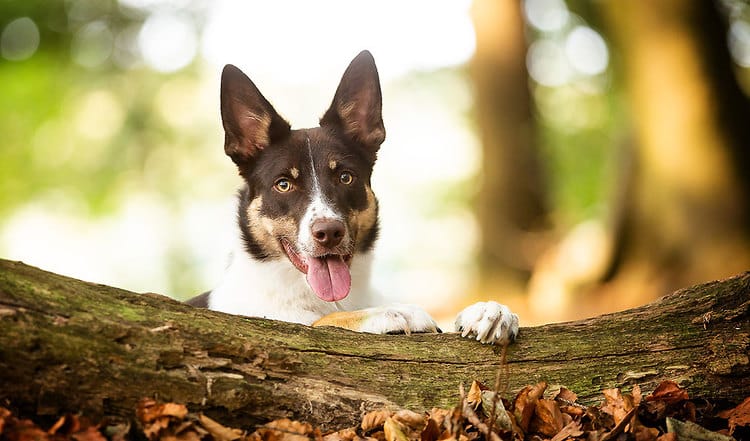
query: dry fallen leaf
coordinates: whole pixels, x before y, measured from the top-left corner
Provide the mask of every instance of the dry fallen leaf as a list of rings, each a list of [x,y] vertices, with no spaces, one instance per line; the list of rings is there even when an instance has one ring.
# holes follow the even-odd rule
[[[726,410],[718,413],[718,416],[728,420],[729,428],[729,435],[733,434],[737,426],[750,426],[750,397],[748,397],[739,405],[732,409]]]
[[[351,428],[340,430],[323,436],[323,441],[352,441],[356,438],[358,438],[358,436],[355,429]]]
[[[715,413],[713,403],[697,404],[689,399],[686,391],[673,382],[662,382],[650,396],[644,398],[637,384],[628,394],[614,388],[603,391],[605,399],[601,405],[588,407],[577,403],[577,394],[563,387],[554,392],[555,399],[543,399],[547,384],[542,382],[522,389],[511,404],[495,397],[495,393],[474,382],[468,396],[461,391],[462,404],[451,409],[433,408],[430,412],[420,413],[408,410],[378,410],[364,415],[359,428],[349,428],[322,435],[319,429],[307,423],[285,419],[271,421],[246,437],[242,430],[225,426],[202,414],[188,414],[186,406],[175,403],[161,403],[147,399],[140,402],[136,412],[143,435],[152,441],[509,441],[554,441],[581,440],[612,441],[622,439],[638,441],[676,441],[681,437],[674,433],[662,433],[665,427],[700,435],[701,439],[729,441],[728,432],[743,440],[750,425],[750,397],[732,409]],[[68,415],[58,419],[48,430],[44,430],[31,421],[18,419],[7,409],[0,407],[0,441],[106,441],[122,441],[131,434],[129,424],[115,424],[118,420],[105,418],[96,426],[84,417]],[[725,418],[729,427],[715,433],[699,425],[680,421],[694,421],[695,417],[715,430]],[[494,401],[496,421],[490,421]],[[504,404],[514,411],[506,410]]]
[[[383,427],[386,441],[409,441],[409,437],[405,433],[405,427],[391,417],[385,419]]]
[[[170,422],[168,417],[162,417],[155,420],[148,424],[144,424],[143,431],[147,438],[151,440],[155,440],[160,438],[160,433],[165,430],[169,427]]]
[[[633,416],[635,415],[636,409],[633,409],[625,415],[612,429],[601,438],[601,441],[608,441],[616,439],[624,432],[625,428],[630,422]]]
[[[602,390],[605,397],[605,403],[601,406],[601,410],[613,417],[616,425],[618,425],[634,407],[631,396],[623,395],[620,390],[616,388]]]
[[[438,408],[432,408],[429,414],[429,419],[433,420],[436,423],[437,427],[444,428],[446,419],[450,419],[453,412],[453,410],[442,409]]]
[[[513,423],[509,412],[507,412],[501,399],[498,399],[494,391],[484,390],[482,393],[482,406],[485,415],[489,418],[494,415],[496,420],[492,423],[492,427],[500,429],[507,432],[513,431]],[[492,409],[495,405],[494,414]]]
[[[169,417],[173,417],[178,419],[182,419],[187,415],[188,411],[185,405],[174,403],[159,403],[151,399],[144,399],[139,402],[136,413],[139,420],[142,424],[147,424],[152,422],[158,418]]]
[[[555,400],[561,401],[567,404],[571,404],[576,402],[578,397],[575,393],[564,387],[560,387],[559,393],[555,396]]]
[[[148,439],[154,441],[158,440],[165,441],[199,441],[200,437],[196,431],[195,425],[191,422],[187,422],[183,421],[188,413],[187,406],[176,403],[160,403],[152,399],[145,398],[140,401],[136,410],[136,416],[143,427],[142,430]]]
[[[679,387],[675,382],[667,380],[659,384],[652,394],[646,397],[646,401],[661,401],[669,404],[673,404],[690,399],[687,392]]]
[[[441,429],[442,421],[439,425],[432,415],[430,415],[427,419],[425,427],[420,434],[420,441],[437,441],[441,434]]]
[[[72,434],[71,433],[71,438],[77,441],[107,441],[107,440],[98,429],[98,427],[90,426],[85,429]]]
[[[632,428],[631,432],[636,441],[656,441],[659,435],[659,430],[655,428],[650,428],[639,424]]]
[[[19,420],[11,417],[11,420],[7,426],[3,436],[6,439],[17,441],[43,441],[49,439],[49,435],[30,420],[24,419]]]
[[[3,407],[0,407],[0,437],[3,433],[3,431],[5,424],[6,419],[11,416],[11,412],[7,409]]]
[[[514,401],[513,409],[518,424],[524,432],[528,431],[531,420],[534,414],[536,403],[542,396],[547,386],[547,382],[541,382],[533,386],[527,386],[518,393]]]
[[[201,426],[209,432],[215,441],[235,441],[243,436],[243,431],[237,429],[227,428],[214,420],[201,413],[198,417]]]
[[[396,412],[392,417],[395,421],[413,430],[421,431],[424,429],[426,422],[426,415],[409,410],[404,409]]]
[[[308,423],[303,423],[285,418],[272,421],[266,424],[262,428],[258,430],[264,440],[295,441],[309,441],[309,437],[314,433],[313,427]],[[264,436],[266,433],[268,437]]]
[[[553,437],[562,430],[564,426],[563,421],[562,414],[556,402],[552,400],[543,399],[539,399],[536,404],[534,415],[529,426],[529,430],[533,433],[539,433],[547,437]]]
[[[676,433],[676,439],[681,440],[719,441],[734,441],[734,438],[714,432],[708,430],[692,422],[683,422],[672,418],[666,417],[666,425],[669,433]]]
[[[366,433],[371,431],[382,427],[388,417],[389,418],[392,414],[392,412],[385,410],[378,410],[369,412],[362,417],[361,427],[362,431]]]
[[[584,434],[584,433],[581,429],[580,423],[573,421],[568,424],[553,437],[550,441],[563,441],[569,438],[575,438],[580,436]]]
[[[554,399],[559,405],[561,412],[572,417],[581,417],[586,413],[587,407],[577,403],[577,395],[565,387],[561,387]]]
[[[476,410],[482,402],[482,391],[488,389],[480,385],[482,384],[475,380],[472,383],[470,388],[466,397],[468,403]]]
[[[126,441],[130,438],[129,435],[131,428],[131,423],[128,421],[111,421],[104,427],[104,431],[107,439],[111,441]]]
[[[47,432],[48,434],[53,435],[57,433],[62,427],[70,418],[70,417],[71,416],[67,415],[66,416],[60,417]],[[76,431],[78,430],[74,430],[72,431]]]

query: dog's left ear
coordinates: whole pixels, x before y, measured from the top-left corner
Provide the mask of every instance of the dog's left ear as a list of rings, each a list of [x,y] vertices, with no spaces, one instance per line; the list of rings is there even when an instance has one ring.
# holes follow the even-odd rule
[[[261,151],[275,141],[287,135],[290,129],[289,123],[283,119],[261,93],[252,81],[239,69],[232,65],[226,65],[222,71],[220,96],[222,121],[225,131],[225,153],[239,166],[247,163]]]
[[[385,138],[385,130],[381,114],[382,100],[379,78],[374,60],[370,52],[365,50],[356,56],[345,71],[338,87],[331,105],[319,122],[322,127],[333,127],[342,131],[344,135],[367,148],[374,156]]]

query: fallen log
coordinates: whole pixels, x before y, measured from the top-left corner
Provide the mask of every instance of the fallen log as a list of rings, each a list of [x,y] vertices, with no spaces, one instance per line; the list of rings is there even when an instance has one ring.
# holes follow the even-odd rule
[[[274,418],[289,417],[329,428],[355,425],[364,411],[387,406],[419,410],[456,405],[458,387],[475,379],[492,386],[500,365],[499,350],[452,334],[406,335],[369,335],[331,328],[317,328],[263,319],[242,317],[194,308],[156,294],[139,294],[68,278],[15,262],[0,260],[0,405],[9,406],[21,415],[53,416],[77,411],[93,417],[108,415],[132,419],[136,403],[145,396],[187,404],[191,411],[202,411],[230,426],[248,428]],[[675,380],[696,398],[724,399],[738,403],[750,393],[750,272],[733,278],[684,289],[643,307],[580,321],[522,328],[518,341],[508,349],[505,379],[511,391],[539,381],[561,384],[576,392],[584,403],[599,402],[601,389],[639,384],[647,393],[665,379]]]

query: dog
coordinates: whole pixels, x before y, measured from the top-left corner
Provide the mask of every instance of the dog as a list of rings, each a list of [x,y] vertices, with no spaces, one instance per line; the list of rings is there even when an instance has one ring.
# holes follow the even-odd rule
[[[237,240],[223,281],[213,290],[188,300],[191,305],[240,315],[261,317],[318,326],[335,326],[368,333],[398,333],[441,332],[435,322],[422,307],[401,304],[360,309],[368,298],[372,250],[378,236],[378,202],[369,182],[379,149],[386,136],[381,113],[381,88],[374,59],[368,51],[363,51],[353,59],[343,75],[330,106],[320,120],[319,127],[293,130],[288,122],[280,116],[251,80],[235,66],[225,65],[221,79],[220,106],[225,137],[224,150],[236,165],[245,184],[238,193]],[[512,341],[518,332],[518,317],[505,306],[495,302],[480,302],[465,308],[455,319],[456,332],[484,343],[503,344]]]

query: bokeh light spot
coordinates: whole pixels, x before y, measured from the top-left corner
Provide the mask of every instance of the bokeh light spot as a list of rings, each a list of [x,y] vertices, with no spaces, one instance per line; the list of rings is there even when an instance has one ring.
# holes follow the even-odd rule
[[[3,58],[12,61],[19,61],[24,60],[32,56],[38,49],[40,42],[40,35],[38,27],[33,20],[27,17],[22,17],[12,21],[6,25],[0,37],[0,52]]]
[[[116,96],[108,90],[103,89],[90,92],[81,98],[75,117],[74,122],[77,132],[87,138],[93,140],[106,140],[114,136],[121,128],[125,118],[125,111]]]
[[[563,0],[526,0],[523,5],[524,12],[529,24],[538,30],[545,32],[553,32],[562,29],[568,21],[569,17],[569,13],[566,5]]]
[[[149,17],[144,24],[139,35],[138,43],[144,59],[149,66],[161,72],[174,72],[190,64],[195,56],[197,48],[197,32],[193,23],[188,17],[169,12],[157,12]]]
[[[609,59],[609,55],[607,47],[601,35],[592,29],[586,26],[576,26],[568,35],[565,41],[565,53],[572,67],[580,73],[587,75],[596,75],[605,71],[607,67]]]
[[[747,21],[736,20],[731,23],[728,35],[728,43],[731,54],[735,62],[742,67],[750,68],[750,25]]]
[[[87,24],[80,29],[74,36],[71,44],[72,56],[75,62],[84,67],[93,68],[100,66],[108,60],[112,53],[114,39],[112,33],[106,23],[102,21],[96,21]]]
[[[527,66],[529,74],[536,82],[543,85],[553,87],[560,86],[567,83],[570,79],[572,75],[572,70],[570,64],[563,47],[559,42],[551,39],[540,39],[533,43],[529,48],[527,55]]]

